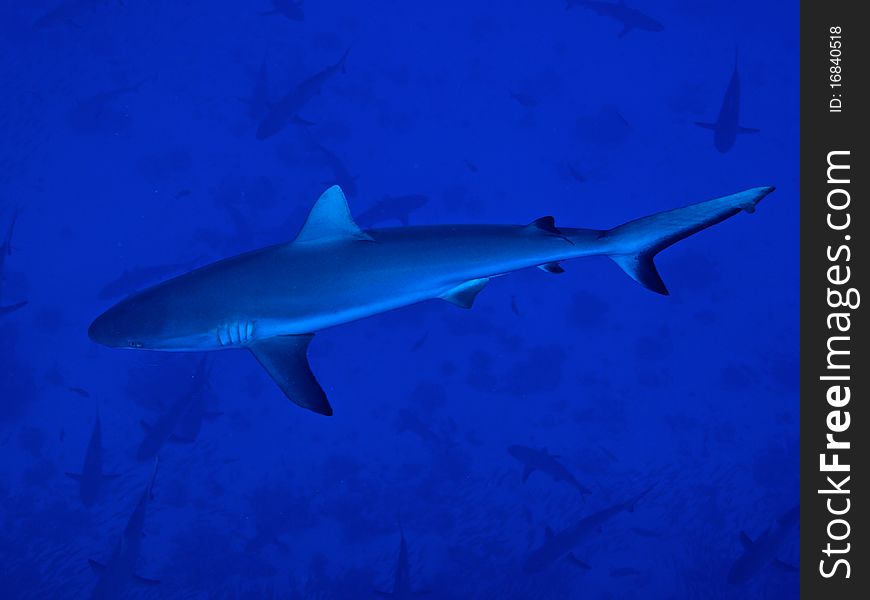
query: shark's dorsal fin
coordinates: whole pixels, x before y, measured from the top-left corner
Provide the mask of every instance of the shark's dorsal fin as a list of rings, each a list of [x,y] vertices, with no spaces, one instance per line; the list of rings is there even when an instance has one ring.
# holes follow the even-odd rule
[[[313,206],[305,222],[294,243],[329,242],[355,240],[373,240],[353,220],[344,194],[339,186],[335,185],[326,190]]]
[[[740,531],[740,541],[743,547],[748,550],[754,543],[745,531]]]
[[[308,364],[307,350],[313,334],[304,335],[283,335],[260,340],[249,346],[251,352],[290,400],[302,407],[322,415],[331,416],[333,411],[322,388],[317,381]]]
[[[553,216],[545,216],[534,220],[525,227],[534,230],[541,230],[552,234],[561,235],[562,233],[555,225],[555,220]]]

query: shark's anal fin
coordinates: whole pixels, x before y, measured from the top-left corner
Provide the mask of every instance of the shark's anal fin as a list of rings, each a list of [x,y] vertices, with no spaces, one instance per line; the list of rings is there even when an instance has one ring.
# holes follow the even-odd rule
[[[331,416],[333,412],[325,393],[317,381],[308,364],[307,349],[314,334],[278,336],[260,340],[249,346],[251,352],[290,400],[302,407],[322,415]]]
[[[489,281],[489,278],[480,278],[467,281],[449,290],[440,296],[443,299],[463,308],[471,308],[477,295],[486,285]]]
[[[294,243],[328,242],[358,240],[365,240],[372,241],[371,237],[360,228],[353,220],[344,194],[339,186],[335,185],[327,189],[319,198],[311,210],[305,222]]]
[[[106,570],[106,565],[103,564],[93,559],[88,559],[89,566],[95,574],[100,574]]]
[[[745,531],[740,531],[740,541],[743,548],[748,550],[753,545],[753,541],[751,539]]]
[[[70,472],[65,472],[65,475],[70,478],[76,481],[81,481],[83,475],[79,474]]]

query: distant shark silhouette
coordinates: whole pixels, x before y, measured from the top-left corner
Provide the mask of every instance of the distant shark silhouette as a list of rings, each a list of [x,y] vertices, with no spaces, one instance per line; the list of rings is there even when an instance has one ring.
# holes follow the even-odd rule
[[[198,365],[196,373],[193,377],[191,390],[185,393],[174,401],[166,412],[159,417],[153,424],[149,424],[144,421],[140,422],[146,434],[139,446],[136,455],[137,460],[144,461],[157,456],[165,443],[170,440],[175,440],[175,433],[195,402],[206,393],[208,381],[208,357],[203,357]]]
[[[102,446],[101,425],[99,413],[97,411],[95,422],[87,449],[81,473],[79,474],[67,472],[66,475],[80,484],[80,498],[85,506],[92,506],[99,497],[101,487],[104,480],[117,478],[116,474],[109,475],[102,473]]]
[[[123,596],[124,591],[131,581],[147,585],[155,585],[160,582],[136,575],[134,571],[139,554],[142,539],[144,535],[143,530],[148,505],[153,496],[153,488],[158,468],[158,461],[156,460],[148,483],[125,527],[124,531],[109,560],[106,564],[102,564],[92,559],[88,561],[92,570],[99,575],[99,580],[92,593],[91,598],[112,600]]]
[[[403,529],[400,524],[400,546],[394,576],[393,590],[390,592],[375,590],[376,595],[386,598],[391,598],[394,600],[409,600],[422,597],[428,595],[431,591],[413,591],[410,579],[410,564],[408,548],[404,535]]]
[[[601,16],[607,17],[622,23],[623,27],[618,37],[623,37],[636,29],[654,32],[664,31],[664,25],[655,19],[637,10],[626,5],[625,0],[619,0],[615,2],[606,2],[598,0],[567,0],[567,8],[571,9],[575,5],[591,10]]]
[[[581,484],[567,468],[558,461],[558,456],[550,454],[546,448],[541,449],[520,445],[512,445],[507,448],[510,455],[523,464],[522,482],[525,482],[534,471],[538,471],[549,474],[555,482],[565,481],[578,490],[582,496],[591,495],[591,490]]]
[[[609,230],[557,228],[552,217],[542,217],[527,225],[451,225],[362,230],[355,224],[341,189],[334,185],[319,198],[294,242],[269,247],[219,261],[170,280],[121,301],[94,320],[87,333],[92,340],[110,347],[172,351],[201,351],[234,348],[248,348],[291,401],[318,414],[331,415],[333,411],[324,392],[308,366],[307,349],[316,331],[437,297],[467,309],[491,278],[534,265],[552,274],[564,271],[558,262],[583,256],[608,256],[637,282],[660,295],[668,292],[652,261],[658,252],[678,241],[744,211],[753,212],[757,203],[775,188],[761,187],[635,220]]]
[[[12,218],[3,241],[0,245],[0,299],[2,299],[2,293],[3,273],[6,257],[12,255],[12,238],[19,212],[18,208],[15,208]],[[22,300],[9,305],[0,305],[0,316],[12,313],[26,306],[28,302],[27,300]]]
[[[546,540],[541,546],[530,554],[524,563],[523,568],[526,573],[534,573],[542,571],[558,560],[569,555],[576,546],[592,534],[599,531],[602,525],[623,511],[633,512],[636,504],[654,487],[650,487],[625,502],[615,504],[590,515],[582,519],[575,524],[559,532],[553,532],[550,528],[546,528]],[[571,554],[571,559],[577,566],[589,570],[587,566]]]
[[[744,532],[740,532],[740,539],[744,549],[743,553],[733,564],[728,575],[728,581],[732,584],[741,584],[748,581],[758,574],[766,565],[773,563],[785,570],[795,572],[797,568],[781,561],[777,556],[791,530],[798,525],[800,512],[799,506],[795,506],[778,519],[775,525],[767,530],[754,541]]]
[[[714,131],[714,144],[719,153],[726,153],[732,148],[739,134],[759,133],[759,129],[743,127],[739,124],[740,118],[740,87],[737,52],[735,50],[735,60],[734,69],[723,99],[716,123],[696,122],[697,126]]]
[[[292,91],[270,106],[268,111],[263,118],[256,132],[257,139],[262,140],[268,139],[278,133],[287,125],[292,122],[303,124],[309,124],[297,114],[307,103],[311,98],[320,93],[323,85],[336,74],[345,72],[345,63],[350,49],[348,48],[337,63],[327,67],[299,83]]]

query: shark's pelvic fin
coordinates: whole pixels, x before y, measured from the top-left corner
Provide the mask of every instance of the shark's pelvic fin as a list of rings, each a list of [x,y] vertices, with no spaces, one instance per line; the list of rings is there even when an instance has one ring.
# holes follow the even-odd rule
[[[327,242],[355,240],[372,240],[371,236],[364,232],[353,220],[344,194],[339,186],[335,185],[326,190],[315,203],[294,243]]]
[[[699,122],[695,122],[696,125],[702,128],[711,130],[715,130],[717,129],[717,125],[715,123]]]
[[[538,268],[546,272],[553,274],[560,274],[565,272],[564,268],[557,262],[552,262],[544,264],[538,266]]]
[[[137,583],[142,585],[151,586],[159,585],[161,582],[158,580],[144,577],[137,574],[133,574],[133,580]]]
[[[757,187],[735,194],[637,219],[602,233],[601,240],[606,249],[602,253],[607,255],[631,277],[652,291],[665,295],[669,292],[656,269],[653,259],[658,252],[691,235],[727,219],[743,211],[751,213],[762,199],[773,191],[775,187]]]
[[[489,278],[480,278],[467,281],[453,288],[441,296],[441,298],[463,308],[471,308],[477,295],[485,286],[489,282]]]
[[[248,347],[251,352],[290,400],[302,407],[322,415],[331,416],[333,411],[323,390],[317,381],[308,364],[307,349],[314,334],[296,335],[277,336],[258,341]]]

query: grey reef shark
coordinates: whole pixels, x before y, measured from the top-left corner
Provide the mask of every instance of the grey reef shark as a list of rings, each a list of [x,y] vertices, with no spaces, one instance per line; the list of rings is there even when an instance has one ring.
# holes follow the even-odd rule
[[[664,30],[664,25],[655,19],[634,8],[627,6],[624,0],[619,0],[615,2],[606,2],[598,0],[567,0],[567,10],[575,6],[580,6],[596,13],[601,16],[612,19],[622,24],[623,28],[619,34],[620,39],[634,30],[640,30],[652,32],[659,32]]]
[[[243,348],[251,352],[292,402],[317,413],[329,416],[334,412],[308,364],[307,349],[317,331],[426,300],[439,298],[468,309],[491,278],[535,266],[550,273],[562,273],[561,260],[590,256],[607,256],[645,288],[663,295],[669,294],[652,260],[657,253],[680,240],[744,211],[751,212],[774,187],[757,187],[731,195],[640,218],[607,230],[556,227],[552,216],[542,217],[527,225],[460,225],[416,226],[363,230],[355,223],[342,190],[333,185],[317,200],[295,240],[218,261],[174,278],[126,298],[96,318],[87,331],[92,340],[108,347],[170,351],[204,351]]]
[[[160,584],[158,580],[143,577],[135,573],[135,568],[140,552],[148,506],[153,497],[153,490],[158,468],[158,461],[156,460],[147,485],[127,523],[123,532],[108,561],[104,564],[92,559],[88,560],[91,568],[99,577],[91,595],[92,600],[101,599],[112,600],[123,597],[131,581],[148,586]]]
[[[721,153],[727,153],[734,145],[739,134],[750,134],[759,133],[759,129],[740,126],[740,80],[738,70],[738,59],[737,54],[735,50],[735,60],[733,72],[725,93],[717,120],[713,123],[701,122],[696,122],[696,126],[713,131],[715,148]]]

